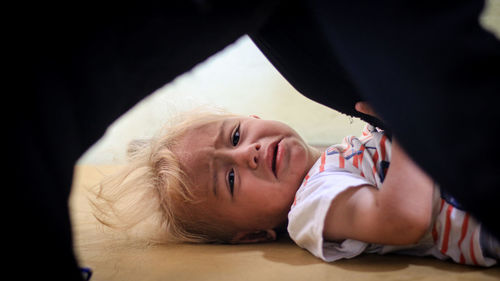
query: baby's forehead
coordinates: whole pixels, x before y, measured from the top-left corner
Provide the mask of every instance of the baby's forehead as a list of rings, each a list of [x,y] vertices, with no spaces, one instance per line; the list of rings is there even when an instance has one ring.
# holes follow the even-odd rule
[[[218,116],[210,119],[203,122],[198,123],[194,123],[189,126],[179,141],[181,147],[182,147],[187,151],[192,151],[198,148],[202,149],[207,147],[212,148],[216,142],[218,137],[222,134],[223,128],[227,125],[240,119],[245,118],[240,116]]]
[[[221,133],[224,126],[244,117],[238,116],[227,116],[212,119],[201,123],[193,124],[187,129],[185,134],[179,139],[174,151],[177,156],[184,171],[194,184],[196,184],[196,189],[205,189],[206,184],[213,182],[212,176],[213,162],[215,158],[216,148],[216,140],[221,137]]]
[[[193,124],[188,127],[185,132],[182,136],[178,141],[178,146],[183,150],[187,151],[191,151],[195,149],[204,145],[212,144],[215,139],[219,127],[222,120],[218,121],[213,121],[200,124]]]
[[[211,171],[209,157],[209,153],[197,153],[193,151],[184,153],[178,156],[181,168],[189,181],[188,185],[191,193],[199,199],[206,197],[206,193],[209,188],[208,184],[211,180],[210,171]]]
[[[244,117],[236,116],[216,116],[218,117],[208,118],[208,120],[203,120],[200,122],[196,122],[188,126],[186,131],[185,136],[192,136],[194,135],[198,137],[209,138],[215,139],[220,132],[224,124],[230,123],[238,119],[242,119]],[[203,136],[200,135],[203,134]]]
[[[182,168],[190,180],[196,185],[197,189],[203,189],[201,186],[209,180],[209,174],[211,169],[210,165],[215,151],[214,142],[217,136],[216,132],[220,122],[212,122],[202,125],[194,126],[187,130],[186,134],[180,139],[175,148],[174,151],[180,163]]]
[[[211,159],[213,158],[214,150],[211,139],[205,135],[202,137],[192,137],[186,136],[187,139],[185,140],[177,147],[176,152],[177,155],[181,164],[190,170],[193,169],[198,169],[208,165]]]

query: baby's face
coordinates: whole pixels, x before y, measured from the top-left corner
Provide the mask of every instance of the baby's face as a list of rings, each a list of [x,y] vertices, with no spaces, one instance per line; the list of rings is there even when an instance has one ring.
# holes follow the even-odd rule
[[[220,219],[221,222],[231,224],[239,230],[262,230],[274,228],[285,222],[296,192],[306,174],[319,156],[319,152],[307,145],[299,135],[290,127],[280,122],[260,119],[252,117],[234,117],[212,122],[207,125],[189,129],[174,151],[177,155],[188,176],[194,183],[194,193],[204,199],[200,206],[210,217]]]

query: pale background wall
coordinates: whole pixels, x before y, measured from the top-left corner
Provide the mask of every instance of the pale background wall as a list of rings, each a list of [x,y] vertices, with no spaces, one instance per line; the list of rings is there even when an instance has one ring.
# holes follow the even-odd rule
[[[314,145],[327,145],[339,142],[346,135],[359,135],[364,123],[358,119],[354,119],[316,103],[302,96],[276,71],[248,37],[244,36],[233,44],[150,95],[126,113],[109,127],[104,136],[80,158],[78,164],[116,164],[125,162],[127,145],[132,140],[150,137],[175,113],[200,105],[218,106],[235,113],[247,115],[256,114],[262,118],[279,120],[288,124],[298,131],[307,142]],[[500,37],[500,0],[489,0],[488,8],[481,18],[481,23]]]

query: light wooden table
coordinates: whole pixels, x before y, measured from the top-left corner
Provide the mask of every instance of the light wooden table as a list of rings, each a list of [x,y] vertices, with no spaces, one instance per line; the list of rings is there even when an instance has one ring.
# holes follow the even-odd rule
[[[135,281],[146,280],[264,280],[346,280],[350,281],[365,280],[434,280],[438,281],[451,280],[500,280],[500,267],[486,269],[459,265],[430,258],[422,258],[392,255],[381,256],[375,255],[366,255],[354,259],[328,263],[323,262],[297,246],[286,237],[274,243],[247,245],[204,245],[176,244],[152,247],[146,247],[115,241],[102,231],[90,212],[90,208],[86,200],[83,187],[97,183],[103,176],[117,169],[113,166],[77,166],[70,203],[74,233],[75,251],[81,266],[90,267],[94,272],[91,281],[131,280]]]

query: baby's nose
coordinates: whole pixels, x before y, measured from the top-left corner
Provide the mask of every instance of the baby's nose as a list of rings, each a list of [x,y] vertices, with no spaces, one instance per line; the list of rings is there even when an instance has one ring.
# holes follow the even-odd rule
[[[250,145],[245,149],[245,151],[243,157],[244,161],[248,163],[248,165],[251,169],[255,169],[257,168],[259,164],[259,160],[260,156],[259,157],[261,145],[257,143],[254,144]]]

